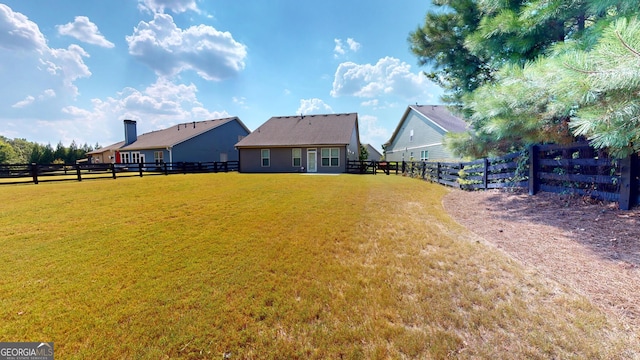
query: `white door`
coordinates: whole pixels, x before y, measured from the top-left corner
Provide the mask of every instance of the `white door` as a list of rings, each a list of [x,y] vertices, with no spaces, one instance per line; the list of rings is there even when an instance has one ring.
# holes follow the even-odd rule
[[[313,173],[317,172],[317,154],[316,149],[308,149],[307,152],[307,172],[311,172]]]
[[[227,162],[228,160],[228,154],[226,153],[220,153],[220,162]]]

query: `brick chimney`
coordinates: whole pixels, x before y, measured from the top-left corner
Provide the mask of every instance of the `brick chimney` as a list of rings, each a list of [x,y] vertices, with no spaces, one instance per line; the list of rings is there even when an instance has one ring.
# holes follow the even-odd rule
[[[124,146],[125,146],[129,145],[137,140],[137,125],[136,121],[132,120],[124,120],[124,133],[125,137],[124,138],[125,142]]]

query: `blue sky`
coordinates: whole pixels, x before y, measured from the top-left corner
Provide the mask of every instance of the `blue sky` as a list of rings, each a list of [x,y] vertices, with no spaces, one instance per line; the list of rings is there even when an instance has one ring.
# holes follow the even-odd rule
[[[51,1],[17,0],[0,3],[0,135],[55,145],[59,142],[105,146],[123,139],[123,119],[138,120],[138,134],[182,123],[237,115],[252,131],[272,116],[308,114],[358,112],[361,141],[370,143],[379,149],[389,139],[408,104],[439,104],[442,90],[425,78],[407,43],[408,34],[422,23],[430,2],[426,0],[329,0],[314,2],[287,0],[259,0],[248,2],[225,0],[212,1],[196,0],[79,0]]]

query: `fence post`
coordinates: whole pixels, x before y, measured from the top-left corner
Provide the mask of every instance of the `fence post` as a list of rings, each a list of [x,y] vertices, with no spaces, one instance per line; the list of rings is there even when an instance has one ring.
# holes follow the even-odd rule
[[[619,207],[620,210],[628,210],[633,207],[637,195],[634,181],[638,170],[635,166],[637,162],[637,155],[634,154],[620,160],[620,178]]]
[[[436,183],[439,184],[440,182],[440,161],[436,162]]]
[[[534,195],[538,192],[539,188],[539,181],[537,178],[537,174],[539,171],[539,149],[538,145],[531,145],[529,148],[529,180],[528,178],[529,195]]]
[[[112,173],[112,178],[115,179],[116,179],[116,168],[114,163],[111,163],[110,165],[110,169]]]
[[[31,166],[31,173],[33,180],[34,184],[38,184],[38,166],[36,163],[32,163]]]
[[[488,158],[484,158],[483,161],[484,168],[483,173],[483,184],[484,190],[487,190],[488,188],[488,167],[489,163]]]
[[[78,181],[82,181],[81,175],[81,171],[80,166],[79,164],[75,164],[77,177]]]
[[[164,174],[167,175],[168,175],[168,170],[167,163],[165,162],[163,162]]]
[[[142,177],[143,175],[143,163],[141,162],[138,163],[139,172],[139,176]]]

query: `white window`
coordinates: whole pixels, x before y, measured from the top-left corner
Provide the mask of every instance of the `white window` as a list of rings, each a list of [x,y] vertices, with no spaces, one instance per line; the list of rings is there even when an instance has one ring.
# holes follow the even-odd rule
[[[301,149],[299,148],[296,148],[292,149],[292,166],[295,167],[300,167],[301,165]]]
[[[130,154],[127,152],[123,153],[121,153],[121,163],[125,163],[124,164],[132,162],[130,160]]]
[[[163,157],[163,151],[154,151],[154,161],[156,165],[165,163],[164,162]]]
[[[408,141],[412,142],[413,140],[414,135],[414,131],[412,128],[410,131],[410,140]]]
[[[414,154],[412,150],[410,153],[410,161],[413,161],[414,159]]]
[[[339,163],[340,149],[338,148],[321,148],[321,166],[326,167],[338,167]]]
[[[140,153],[138,152],[131,152],[131,162],[134,163],[139,163],[141,162]]]
[[[428,159],[428,150],[423,150],[421,151],[420,160],[423,161],[427,161]]]
[[[270,167],[270,149],[262,149],[261,152],[261,166],[264,167]]]
[[[227,162],[228,160],[228,154],[225,152],[221,153],[220,154],[220,162]]]

